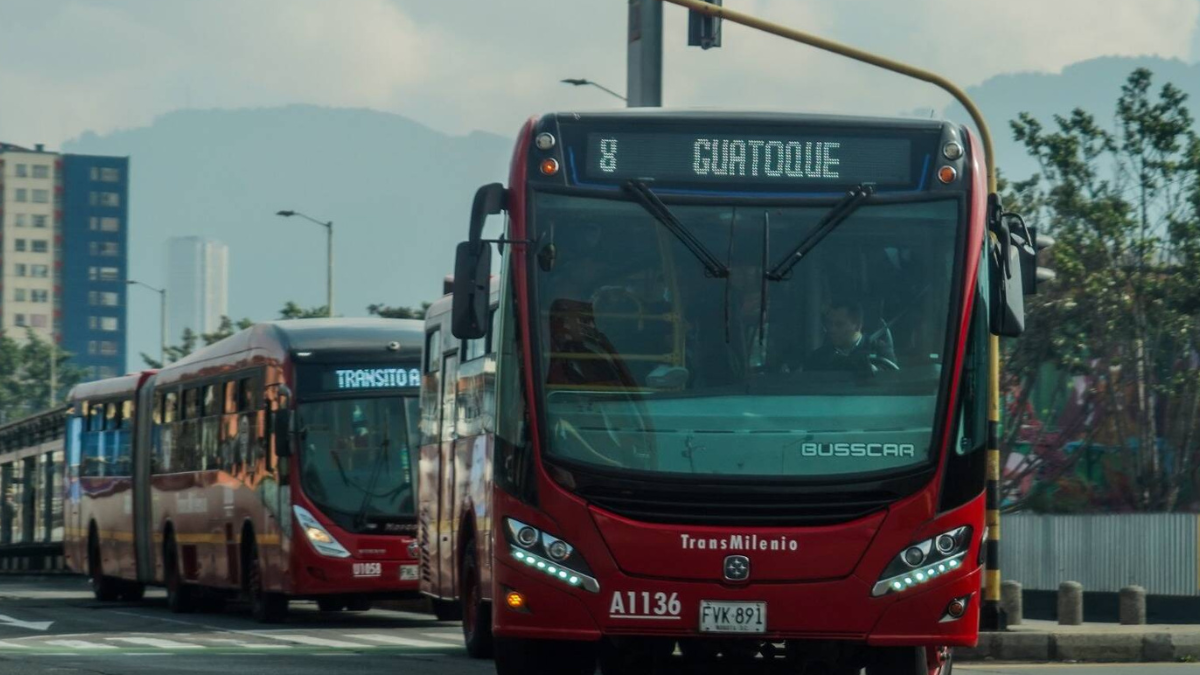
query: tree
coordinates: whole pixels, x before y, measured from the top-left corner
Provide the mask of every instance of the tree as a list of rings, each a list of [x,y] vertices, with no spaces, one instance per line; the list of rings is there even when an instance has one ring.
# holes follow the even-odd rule
[[[328,311],[326,306],[310,308],[303,308],[292,301],[288,301],[280,311],[279,318],[283,320],[295,319],[326,318],[328,315]]]
[[[1140,68],[1129,75],[1117,102],[1114,128],[1105,128],[1090,114],[1078,108],[1066,116],[1056,116],[1050,129],[1027,113],[1011,124],[1014,136],[1038,162],[1042,172],[1029,181],[1011,186],[1009,199],[1027,209],[1029,222],[1056,236],[1052,262],[1058,276],[1055,287],[1030,305],[1032,331],[1008,351],[1010,371],[1018,379],[1017,408],[1035,370],[1048,363],[1064,373],[1084,376],[1090,384],[1086,394],[1093,409],[1086,438],[1119,453],[1127,480],[1113,488],[1123,507],[1138,510],[1174,510],[1196,480],[1200,456],[1200,284],[1200,143],[1182,91],[1169,83],[1152,93],[1152,74]]]
[[[27,329],[25,342],[21,344],[4,333],[0,333],[0,421],[10,421],[36,414],[51,407],[51,357],[55,358],[55,402],[61,402],[66,392],[81,380],[83,372],[71,363],[72,354],[61,349],[52,349],[51,344],[39,336],[31,329]]]
[[[205,346],[211,345],[237,332],[255,325],[252,320],[245,318],[235,322],[227,316],[222,316],[218,328],[214,332],[198,334],[190,328],[185,328],[182,333],[180,343],[166,347],[167,363],[175,362],[192,353],[200,342]],[[143,352],[141,356],[147,367],[154,369],[162,368],[164,364]]]
[[[426,312],[431,305],[431,302],[422,302],[420,309],[415,309],[410,307],[396,306],[395,307],[382,304],[372,304],[367,307],[369,314],[384,318],[407,319],[416,319],[421,320],[425,318]]]

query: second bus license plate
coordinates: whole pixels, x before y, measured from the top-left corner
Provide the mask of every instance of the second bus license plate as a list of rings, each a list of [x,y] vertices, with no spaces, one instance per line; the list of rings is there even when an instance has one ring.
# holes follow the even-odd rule
[[[766,633],[767,602],[726,602],[701,600],[700,605],[700,631],[719,633]]]

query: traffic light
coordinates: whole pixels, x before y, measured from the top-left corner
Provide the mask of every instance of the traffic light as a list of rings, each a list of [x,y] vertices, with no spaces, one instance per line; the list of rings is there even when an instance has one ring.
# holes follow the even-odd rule
[[[699,46],[705,50],[721,46],[721,18],[694,11],[689,10],[688,39],[688,46]],[[707,3],[721,7],[723,0],[703,0]]]

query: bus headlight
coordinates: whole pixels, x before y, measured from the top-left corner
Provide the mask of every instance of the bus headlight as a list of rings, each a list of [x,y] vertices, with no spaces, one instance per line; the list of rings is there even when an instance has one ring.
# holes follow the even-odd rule
[[[309,511],[298,505],[293,505],[293,511],[298,522],[310,543],[319,554],[329,557],[346,558],[351,555],[319,522]]]
[[[592,576],[590,568],[574,548],[565,541],[512,518],[506,518],[505,534],[509,542],[510,553],[516,561],[557,579],[562,583],[596,593],[600,592],[598,581]]]
[[[963,526],[906,547],[887,567],[873,588],[871,595],[877,597],[896,592],[901,592],[920,585],[961,568],[966,554],[970,547],[972,527]]]

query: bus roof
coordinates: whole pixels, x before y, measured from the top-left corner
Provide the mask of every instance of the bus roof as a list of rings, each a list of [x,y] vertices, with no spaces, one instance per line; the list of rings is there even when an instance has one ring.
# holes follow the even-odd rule
[[[799,113],[783,111],[757,111],[726,109],[668,108],[621,108],[586,111],[566,111],[545,113],[541,118],[554,117],[562,121],[583,124],[608,120],[660,122],[667,122],[675,120],[691,122],[726,121],[741,121],[768,124],[798,124],[835,127],[840,126],[864,127],[903,128],[914,130],[935,130],[954,123],[946,119],[932,118],[898,117]]]
[[[79,384],[72,388],[68,395],[68,400],[73,401],[87,399],[101,399],[109,397],[125,397],[134,395],[144,381],[157,371],[151,370],[146,370],[128,374],[123,376]]]

